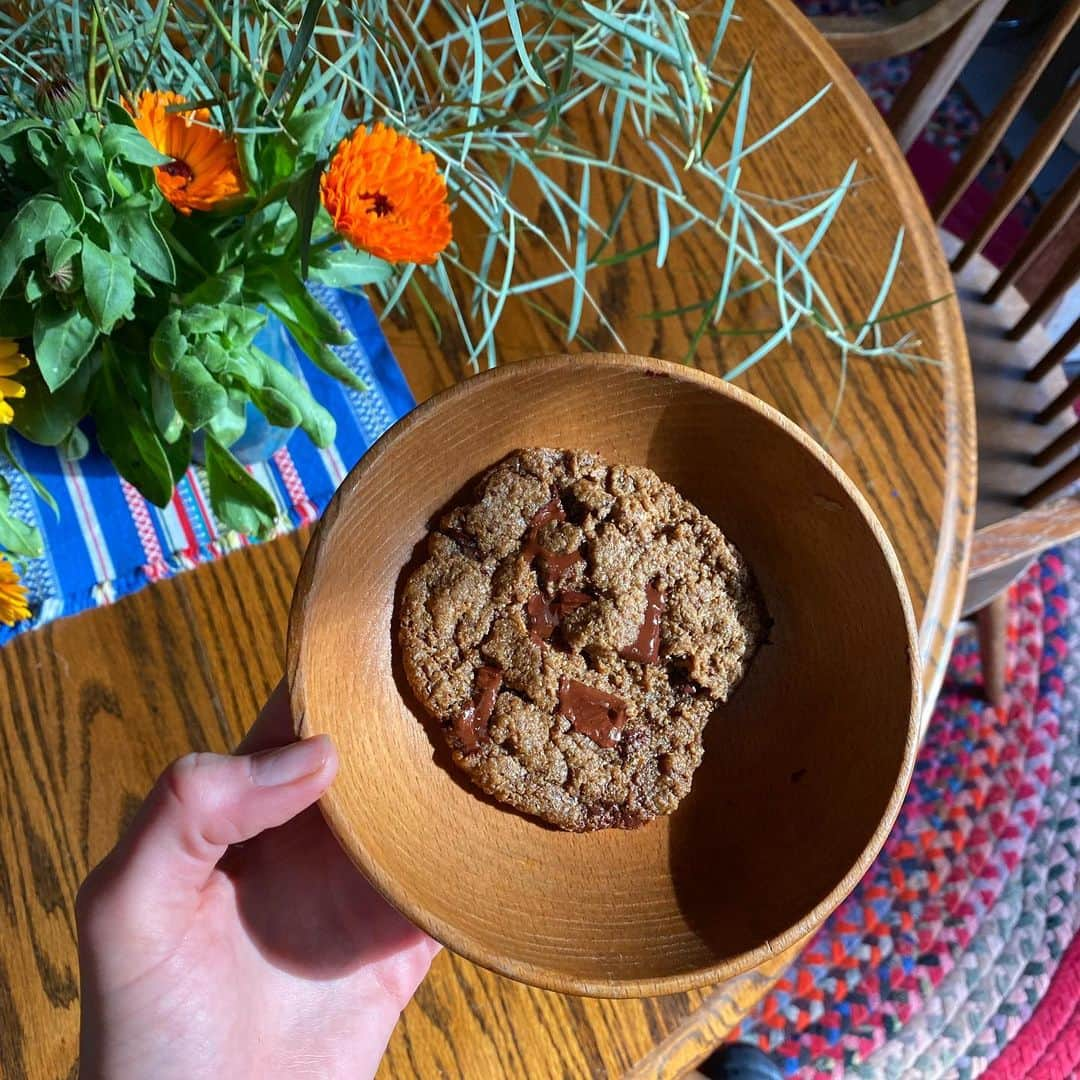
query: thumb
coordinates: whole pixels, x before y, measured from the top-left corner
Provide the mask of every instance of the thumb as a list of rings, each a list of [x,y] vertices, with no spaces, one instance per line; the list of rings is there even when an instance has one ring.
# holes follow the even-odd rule
[[[338,758],[329,737],[322,735],[244,757],[202,753],[190,754],[173,763],[159,779],[121,842],[98,871],[110,893],[120,891],[134,910],[155,910],[160,914],[195,905],[200,892],[229,845],[249,840],[266,830],[286,823],[320,798],[336,774]]]

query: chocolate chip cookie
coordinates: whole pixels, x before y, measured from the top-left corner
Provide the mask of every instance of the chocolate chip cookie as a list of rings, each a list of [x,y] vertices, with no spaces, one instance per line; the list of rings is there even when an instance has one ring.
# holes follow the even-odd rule
[[[428,555],[406,584],[400,614],[400,643],[408,680],[423,706],[441,721],[455,762],[480,788],[509,805],[570,831],[634,826],[674,810],[687,791],[702,756],[702,732],[717,703],[725,701],[741,679],[763,634],[766,618],[747,564],[712,521],[648,468],[609,464],[591,452],[530,448],[515,452],[482,476],[472,502],[447,512],[429,538]]]

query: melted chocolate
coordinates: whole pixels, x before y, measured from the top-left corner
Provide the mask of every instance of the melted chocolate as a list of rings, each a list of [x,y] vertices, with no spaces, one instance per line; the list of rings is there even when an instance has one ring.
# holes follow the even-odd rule
[[[529,635],[532,641],[538,645],[550,638],[557,626],[559,621],[558,611],[542,593],[536,593],[526,602],[526,618]]]
[[[560,617],[565,615],[591,602],[593,598],[589,593],[573,590],[564,590],[558,594],[555,601]]]
[[[542,547],[538,539],[540,529],[549,522],[566,522],[566,513],[557,494],[531,517],[523,549],[523,556],[530,562],[539,556],[541,573],[546,585],[556,585],[572,567],[584,559],[580,552],[554,553]]]
[[[644,664],[656,664],[659,658],[661,618],[665,605],[663,596],[654,584],[648,584],[645,589],[646,597],[646,606],[642,625],[634,642],[619,650],[619,657]]]
[[[538,543],[538,535],[541,528],[551,521],[561,522],[566,520],[566,514],[557,495],[537,511],[530,520],[523,551],[525,558],[530,561],[545,550]]]
[[[474,684],[474,701],[466,706],[454,722],[454,730],[467,752],[475,751],[488,735],[488,722],[493,712],[497,694],[502,684],[502,674],[496,669],[482,665],[476,672]]]
[[[549,639],[565,615],[590,602],[594,598],[586,593],[574,590],[564,590],[550,601],[541,593],[536,593],[526,602],[526,620],[530,639],[538,645]]]
[[[617,745],[627,718],[626,703],[619,698],[564,676],[560,680],[558,693],[559,713],[569,721],[574,729],[590,738],[600,746],[609,748]]]

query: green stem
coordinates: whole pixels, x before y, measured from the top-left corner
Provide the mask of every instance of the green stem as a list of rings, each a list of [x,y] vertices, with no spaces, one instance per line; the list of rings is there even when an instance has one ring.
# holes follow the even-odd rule
[[[214,2],[204,4],[204,10],[225,42],[229,50],[237,59],[248,75],[253,85],[262,99],[266,101],[266,95],[259,77],[248,57],[233,39],[229,31],[215,9]]]
[[[152,39],[147,51],[147,58],[141,75],[133,91],[131,103],[133,108],[137,107],[136,100],[142,91],[149,77],[151,66],[156,58],[165,27],[168,15],[170,0],[162,0],[161,14]]]
[[[106,24],[99,0],[92,0],[93,10],[100,25],[100,29],[121,94],[127,100],[131,100],[130,90],[120,63],[120,58]]]
[[[91,16],[89,36],[88,60],[86,77],[87,83],[87,99],[90,110],[96,112],[99,108],[99,103],[96,97],[97,50],[98,16],[95,8]]]
[[[206,268],[200,264],[180,242],[171,231],[164,233],[165,238],[168,245],[177,256],[186,264],[200,275],[200,279],[206,277]]]

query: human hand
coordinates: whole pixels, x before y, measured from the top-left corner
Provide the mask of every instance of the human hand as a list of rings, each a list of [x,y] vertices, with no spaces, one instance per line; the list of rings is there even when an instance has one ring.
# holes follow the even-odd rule
[[[278,687],[235,757],[195,753],[173,764],[158,781],[125,836],[82,885],[76,905],[81,975],[80,1076],[85,1080],[305,1076],[373,1076],[399,1014],[426,973],[438,946],[385,902],[347,859],[314,804],[333,780],[339,762],[327,736],[295,742],[286,694]]]

